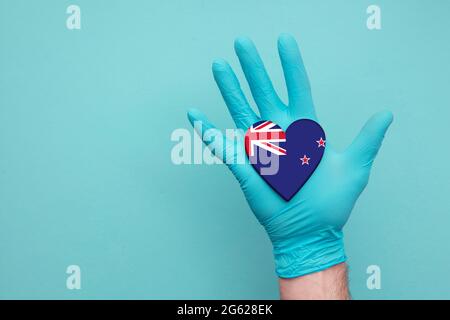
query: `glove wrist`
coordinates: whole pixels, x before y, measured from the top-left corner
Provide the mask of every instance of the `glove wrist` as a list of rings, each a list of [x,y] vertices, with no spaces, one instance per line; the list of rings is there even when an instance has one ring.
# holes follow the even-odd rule
[[[277,275],[282,278],[293,278],[324,270],[335,265],[346,261],[346,257],[344,249],[343,236],[342,231],[336,231],[326,230],[307,237],[303,236],[298,239],[290,239],[281,243],[273,242],[273,249],[275,260]]]

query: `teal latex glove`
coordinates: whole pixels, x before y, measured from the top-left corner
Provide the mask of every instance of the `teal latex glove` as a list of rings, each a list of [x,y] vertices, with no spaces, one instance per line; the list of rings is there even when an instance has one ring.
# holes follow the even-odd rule
[[[283,278],[292,278],[319,271],[345,261],[342,229],[348,218],[357,199],[367,184],[371,167],[387,130],[393,119],[392,113],[383,110],[370,118],[352,144],[343,152],[334,151],[328,140],[323,158],[316,170],[299,192],[288,202],[282,199],[256,172],[250,164],[227,164],[237,179],[254,214],[264,227],[272,241],[277,274]],[[288,90],[289,104],[285,105],[276,94],[260,57],[253,43],[247,38],[238,38],[235,42],[235,50],[260,113],[260,117],[252,110],[241,89],[237,78],[228,63],[222,60],[214,61],[212,68],[214,77],[237,127],[245,131],[254,123],[262,119],[274,121],[285,130],[294,120],[308,118],[317,121],[308,79],[297,44],[292,36],[280,35],[278,42],[278,49]],[[190,122],[201,121],[203,132],[214,127],[202,113],[197,110],[189,110],[188,117]],[[224,147],[224,150],[216,150],[216,155],[223,160],[233,149]],[[240,150],[244,150],[243,140],[238,141]],[[204,141],[208,144],[210,137],[203,136]]]

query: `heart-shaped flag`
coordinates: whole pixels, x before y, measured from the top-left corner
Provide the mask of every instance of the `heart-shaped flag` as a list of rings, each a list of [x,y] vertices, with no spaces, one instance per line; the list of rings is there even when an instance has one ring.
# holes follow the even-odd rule
[[[285,132],[276,124],[270,121],[263,120],[255,123],[248,129],[245,138],[245,147],[247,155],[253,167],[270,186],[284,199],[288,201],[297,193],[310,177],[318,166],[323,156],[325,148],[325,133],[321,126],[315,121],[307,119],[302,119],[294,122],[289,126]]]

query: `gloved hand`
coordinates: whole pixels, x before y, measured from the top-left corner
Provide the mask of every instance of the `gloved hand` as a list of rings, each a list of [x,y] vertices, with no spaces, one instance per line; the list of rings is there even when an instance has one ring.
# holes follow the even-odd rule
[[[332,148],[328,140],[323,158],[316,170],[298,193],[288,202],[284,200],[262,179],[248,162],[244,164],[229,163],[228,166],[237,179],[253,212],[268,234],[273,245],[277,274],[283,278],[292,278],[323,270],[346,260],[343,243],[342,229],[348,218],[357,199],[367,184],[371,167],[387,130],[393,119],[391,112],[385,111],[376,114],[370,118],[352,144],[343,152],[338,152]],[[285,105],[276,94],[259,55],[253,43],[247,38],[238,38],[235,42],[235,50],[250,87],[252,94],[260,112],[260,117],[252,110],[241,89],[238,80],[230,66],[223,60],[215,60],[212,66],[214,77],[237,127],[245,131],[254,123],[261,119],[274,121],[285,130],[294,120],[307,118],[317,121],[309,83],[299,50],[294,38],[288,35],[280,35],[278,42],[278,48],[288,91],[289,105]],[[201,121],[203,132],[214,127],[199,110],[189,110],[188,115],[190,122]],[[223,150],[216,150],[216,155],[223,160],[232,151],[225,143]],[[243,139],[237,142],[239,150],[244,150]],[[210,137],[203,136],[204,141],[209,142]]]

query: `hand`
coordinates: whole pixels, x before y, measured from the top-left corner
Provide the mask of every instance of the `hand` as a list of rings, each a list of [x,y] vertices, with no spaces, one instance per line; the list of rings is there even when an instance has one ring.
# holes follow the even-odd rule
[[[301,189],[290,201],[286,202],[260,177],[249,163],[241,164],[229,163],[228,166],[237,179],[254,214],[264,227],[272,241],[277,273],[281,278],[292,278],[323,270],[346,260],[344,251],[342,229],[348,218],[357,199],[367,184],[371,167],[383,140],[385,133],[394,118],[390,112],[385,111],[376,114],[370,118],[352,144],[343,152],[334,151],[328,140],[323,158],[314,173]],[[260,113],[260,117],[252,110],[241,89],[237,78],[228,63],[222,60],[215,60],[212,67],[214,77],[232,117],[238,128],[245,130],[258,120],[270,120],[278,124],[285,130],[295,120],[305,118],[317,121],[309,83],[299,50],[294,38],[288,35],[280,35],[278,42],[278,49],[288,90],[289,104],[285,105],[276,94],[260,57],[253,43],[248,38],[238,38],[235,42],[235,50]],[[203,114],[196,110],[189,110],[188,117],[192,124],[196,121],[201,121],[203,133],[214,127]],[[215,152],[223,160],[233,150],[225,148]],[[243,141],[239,140],[238,150],[244,150]],[[210,141],[203,136],[204,142]]]

